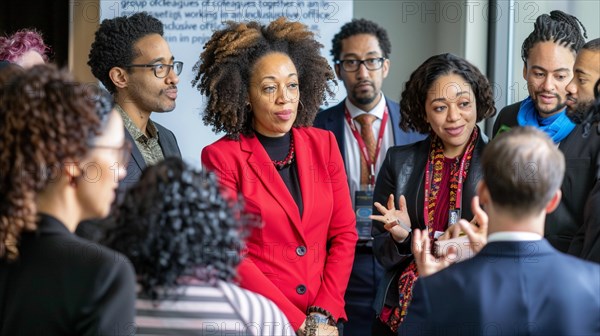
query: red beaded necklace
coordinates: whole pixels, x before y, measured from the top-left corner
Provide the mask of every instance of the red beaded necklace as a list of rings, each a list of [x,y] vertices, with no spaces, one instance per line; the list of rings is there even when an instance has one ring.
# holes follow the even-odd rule
[[[288,153],[286,157],[282,160],[272,160],[272,161],[274,165],[277,170],[281,170],[286,167],[292,164],[295,158],[295,153],[294,138],[292,134],[290,137],[290,145]]]

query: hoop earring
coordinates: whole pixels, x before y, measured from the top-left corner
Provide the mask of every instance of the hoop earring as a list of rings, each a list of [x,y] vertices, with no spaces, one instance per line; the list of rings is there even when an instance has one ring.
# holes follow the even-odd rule
[[[299,100],[299,105],[298,112],[303,112],[304,110],[304,106],[301,100]]]

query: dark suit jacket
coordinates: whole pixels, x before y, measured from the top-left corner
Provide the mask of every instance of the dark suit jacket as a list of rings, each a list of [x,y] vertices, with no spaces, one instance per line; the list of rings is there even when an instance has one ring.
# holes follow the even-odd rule
[[[335,136],[344,162],[345,164],[345,139],[344,135],[345,123],[345,100],[341,100],[343,101],[337,105],[318,113],[312,126],[331,131]],[[404,145],[416,142],[424,139],[426,135],[413,132],[405,132],[399,128],[401,117],[399,104],[391,100],[386,97],[386,103],[393,128],[394,138],[394,145]],[[385,153],[381,153],[383,156]]]
[[[135,278],[133,269],[127,258],[112,250],[77,237],[55,218],[46,215],[42,215],[36,232],[27,232],[22,234],[19,249],[20,255],[18,261],[10,263],[0,259],[0,335],[132,335],[135,331],[134,319],[135,309]]]
[[[146,163],[140,151],[137,147],[133,138],[127,129],[125,129],[125,135],[132,145],[131,157],[127,169],[127,175],[119,184],[119,194],[123,194],[126,190],[135,184],[141,176],[142,171],[146,168]],[[159,139],[159,143],[165,158],[170,157],[176,157],[181,158],[181,155],[176,138],[171,131],[158,123],[153,122],[158,131]]]
[[[559,144],[559,148],[564,155],[566,166],[564,179],[561,187],[562,195],[561,203],[557,209],[546,217],[545,236],[554,247],[563,252],[567,252],[571,243],[579,230],[583,234],[582,226],[584,222],[584,207],[592,189],[599,177],[600,171],[600,136],[594,131],[590,132],[589,138],[582,138],[583,126],[579,125]],[[518,126],[517,116],[521,102],[506,107],[501,110],[494,125],[494,137],[502,124],[510,127]],[[593,219],[592,226],[600,226],[600,216]],[[581,251],[581,246],[576,249]]]
[[[298,329],[306,317],[306,309],[313,305],[326,309],[336,318],[346,319],[344,308],[344,295],[352,266],[357,238],[354,212],[351,206],[346,175],[334,137],[330,132],[310,127],[292,128],[299,182],[301,189],[304,209],[301,217],[295,202],[264,148],[256,137],[241,136],[238,141],[224,137],[203,149],[201,159],[204,168],[215,172],[229,197],[236,197],[239,192],[246,200],[248,212],[258,214],[262,218],[263,226],[254,230],[247,240],[247,255],[238,268],[241,286],[271,299],[284,312],[294,328]]]
[[[127,168],[127,174],[125,178],[119,182],[116,198],[113,207],[122,202],[128,189],[134,185],[140,178],[143,171],[146,167],[145,161],[133,138],[125,127],[125,137],[131,143],[132,147],[130,159]],[[76,235],[95,242],[101,242],[105,239],[107,234],[114,226],[114,216],[111,215],[104,219],[100,220],[85,221],[80,224],[76,231]],[[177,157],[181,158],[181,155],[176,138],[172,132],[158,123],[154,122],[159,134],[159,143],[165,158],[170,157]]]
[[[384,163],[379,173],[374,192],[374,201],[385,205],[389,195],[393,193],[396,200],[400,199],[401,194],[405,196],[407,208],[412,228],[425,229],[424,208],[424,178],[431,140],[427,139],[410,145],[393,147],[388,152]],[[373,221],[372,234],[374,238],[373,249],[375,255],[385,270],[385,274],[380,284],[374,304],[375,309],[379,314],[385,302],[391,306],[397,306],[399,297],[397,282],[399,275],[413,258],[411,250],[411,235],[402,243],[396,243],[380,221]],[[487,141],[480,129],[479,133],[463,189],[462,202],[462,218],[472,219],[471,200],[476,194],[476,187],[482,176],[481,167],[481,157]],[[379,213],[374,207],[373,213]]]
[[[456,264],[431,276],[418,279],[413,291],[413,296],[406,319],[399,329],[399,335],[542,335],[600,335],[600,265],[593,264],[559,252],[545,240],[539,241],[493,242],[484,247],[481,252],[471,259]]]

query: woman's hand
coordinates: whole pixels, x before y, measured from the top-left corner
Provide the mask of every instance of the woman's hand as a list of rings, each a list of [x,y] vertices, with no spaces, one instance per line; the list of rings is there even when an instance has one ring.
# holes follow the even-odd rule
[[[371,215],[370,219],[379,221],[383,223],[385,228],[392,236],[395,241],[399,243],[403,242],[409,235],[411,228],[411,223],[410,218],[406,209],[406,202],[405,198],[402,194],[398,203],[398,210],[395,209],[394,200],[394,195],[390,194],[387,204],[387,208],[382,205],[378,202],[373,203],[377,209],[382,215]]]

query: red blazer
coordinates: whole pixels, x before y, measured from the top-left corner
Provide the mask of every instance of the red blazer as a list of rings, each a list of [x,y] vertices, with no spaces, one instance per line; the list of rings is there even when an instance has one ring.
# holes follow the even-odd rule
[[[307,307],[315,305],[326,309],[336,318],[346,319],[344,308],[344,295],[352,267],[357,236],[355,225],[355,217],[351,204],[344,166],[335,138],[331,132],[313,128],[293,128],[296,159],[304,209],[302,219],[295,202],[257,137],[240,136],[239,142],[224,137],[203,149],[201,159],[204,167],[215,172],[230,197],[240,192],[245,199],[247,210],[261,215],[263,225],[253,231],[247,241],[247,253],[238,270],[242,287],[260,294],[274,301],[297,331],[305,319]]]

